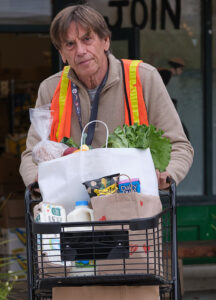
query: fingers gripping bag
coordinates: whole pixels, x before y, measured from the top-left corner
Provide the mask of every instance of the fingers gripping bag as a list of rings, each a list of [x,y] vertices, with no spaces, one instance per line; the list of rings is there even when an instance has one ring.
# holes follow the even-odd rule
[[[64,151],[68,146],[62,143],[51,141],[49,139],[51,129],[52,119],[50,108],[50,105],[46,105],[36,108],[32,108],[28,111],[30,111],[30,121],[38,135],[41,139],[41,141],[35,145],[32,151],[32,159],[34,163],[38,164],[42,162],[47,161],[61,157]]]

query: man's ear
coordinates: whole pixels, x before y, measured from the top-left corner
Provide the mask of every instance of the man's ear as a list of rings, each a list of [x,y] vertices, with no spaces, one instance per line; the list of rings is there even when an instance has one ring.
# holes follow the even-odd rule
[[[110,48],[110,39],[108,35],[104,40],[105,42],[104,46],[104,50],[105,52],[109,50]]]
[[[59,53],[61,57],[64,64],[67,62],[65,57],[61,50],[59,50]]]

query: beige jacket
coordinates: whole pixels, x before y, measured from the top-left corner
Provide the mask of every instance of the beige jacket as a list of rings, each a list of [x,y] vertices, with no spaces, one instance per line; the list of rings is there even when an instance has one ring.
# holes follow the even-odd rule
[[[173,177],[177,184],[186,176],[191,166],[193,158],[193,149],[190,143],[185,136],[179,117],[159,74],[154,67],[145,63],[139,64],[139,70],[143,88],[143,92],[147,110],[149,123],[153,124],[156,128],[161,129],[165,132],[165,136],[171,139],[172,147],[171,160],[167,168],[168,173]],[[124,98],[122,74],[120,62],[111,53],[109,56],[109,72],[107,81],[100,95],[100,100],[98,110],[98,119],[104,121],[108,126],[110,133],[118,126],[124,124]],[[28,133],[26,150],[22,153],[22,157],[20,169],[20,173],[26,186],[35,181],[37,174],[37,167],[32,161],[32,149],[40,140],[40,139],[32,125]],[[37,107],[50,103],[57,85],[60,79],[61,71],[48,78],[41,83],[38,93],[38,98],[36,102]],[[89,97],[86,89],[78,80],[75,74],[70,70],[68,77],[78,86],[81,106],[82,125],[87,124],[90,118],[91,106]],[[76,142],[80,144],[81,133],[77,115],[73,108],[72,116],[71,135]],[[105,141],[105,130],[100,123],[96,128],[93,143],[93,147],[99,147],[103,145]]]

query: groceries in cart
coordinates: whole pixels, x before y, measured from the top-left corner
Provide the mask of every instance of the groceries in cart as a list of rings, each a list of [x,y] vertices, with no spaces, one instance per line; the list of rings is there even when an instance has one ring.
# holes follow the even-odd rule
[[[71,138],[64,137],[61,141],[61,143],[62,143],[68,146],[68,148],[63,152],[62,156],[64,156],[75,153],[82,151],[87,151],[91,149],[91,147],[85,144],[84,144],[80,146],[78,146],[76,142]],[[85,143],[85,140],[87,135],[85,135],[83,139],[83,143]]]
[[[62,205],[55,205],[48,203],[42,202],[35,206],[33,211],[34,213],[34,220],[37,222],[51,223],[52,222],[90,222],[94,220],[93,214],[93,210],[88,207],[88,201],[77,201],[76,204],[74,211],[73,209],[66,217],[66,212]],[[64,263],[61,258],[60,234],[43,234],[38,236],[37,241],[37,247],[39,252],[38,256],[41,258],[46,256],[46,264],[49,263],[49,268],[52,268],[52,266],[57,265],[64,266]],[[66,266],[71,268],[66,269],[74,276],[85,275],[91,276],[94,272],[94,262],[91,260],[78,260],[69,262],[67,260]],[[92,226],[83,226],[81,227],[65,227],[65,232],[70,231],[88,231],[92,230]],[[39,258],[39,263],[41,260]]]
[[[114,174],[102,177],[97,179],[93,179],[89,181],[87,181],[83,183],[87,190],[90,197],[103,195],[116,193],[118,190],[118,183],[120,174],[118,173],[119,174]]]
[[[67,216],[67,222],[88,222],[94,221],[93,210],[89,208],[88,201],[77,201],[76,204],[75,209],[70,212]],[[92,276],[94,273],[94,261],[92,260],[76,260],[71,262],[72,266],[71,272],[72,276],[83,276],[87,275],[88,276]],[[69,227],[65,228],[65,231],[82,231],[80,232],[87,231],[91,231],[93,227],[89,226],[84,226],[80,227]]]
[[[123,127],[119,126],[109,135],[108,140],[108,148],[130,148],[145,149],[150,148],[151,153],[155,168],[161,172],[165,171],[170,159],[171,151],[172,146],[170,140],[164,136],[163,137],[164,131],[157,128],[151,124],[148,126],[143,124],[143,125],[134,124],[129,126],[124,124]]]
[[[165,170],[170,158],[171,145],[169,139],[163,136],[163,130],[158,130],[152,125],[147,126],[134,124],[130,126],[117,127],[110,135],[107,126],[104,122],[97,120],[97,122],[101,123],[105,126],[106,130],[104,134],[104,147],[92,149],[94,148],[85,145],[85,128],[92,122],[90,122],[83,128],[81,139],[79,144],[75,143],[72,137],[64,137],[59,144],[63,144],[70,148],[71,153],[52,160],[43,162],[38,165],[38,181],[40,190],[44,201],[63,205],[68,213],[75,205],[75,201],[86,200],[90,201],[90,197],[86,189],[82,183],[113,174],[121,173],[129,175],[131,179],[139,178],[141,193],[148,195],[158,195],[158,185],[155,167],[161,171]],[[86,150],[84,151],[76,151],[78,150]]]
[[[89,206],[88,201],[81,200],[76,202],[75,208],[66,216],[64,208],[57,206],[53,206],[42,202],[39,206],[43,212],[43,215],[37,206],[35,210],[35,220],[49,222],[63,222],[62,229],[60,234],[46,234],[38,235],[38,244],[39,258],[46,257],[43,267],[48,271],[49,276],[53,276],[52,269],[57,265],[62,267],[57,274],[63,273],[66,267],[67,276],[90,276],[110,274],[134,273],[143,273],[143,269],[147,263],[150,272],[159,272],[157,266],[155,270],[153,262],[161,246],[161,223],[153,223],[157,228],[153,233],[152,228],[143,230],[137,226],[132,230],[127,226],[123,231],[118,227],[108,226],[103,228],[91,225],[95,221],[127,220],[147,217],[160,213],[162,209],[161,203],[158,196],[148,196],[135,192],[129,177],[128,180],[131,186],[130,191],[122,192],[119,191],[119,173],[102,178],[91,180],[99,183],[103,182],[103,188],[107,183],[104,179],[108,180],[109,185],[113,179],[118,187],[113,193],[96,193],[91,198],[92,210]],[[79,226],[71,224],[75,222],[81,222]],[[153,235],[157,234],[157,241],[153,240]],[[134,183],[139,182],[139,179],[135,178]],[[94,249],[92,253],[91,246],[92,242]],[[115,262],[110,262],[113,258]],[[124,258],[124,264],[121,262]],[[62,214],[65,218],[61,218]]]
[[[139,178],[130,178],[132,179],[127,179],[119,181],[119,192],[122,193],[127,193],[131,192],[131,190],[135,192],[140,193],[141,191],[140,186],[140,182]]]
[[[67,247],[66,251],[61,249],[61,239],[59,234],[54,234],[42,235],[42,239],[47,238],[47,242],[42,246],[38,238],[38,245],[43,253],[52,264],[64,264],[63,257],[66,257],[66,265],[70,271],[72,276],[90,275],[102,268],[99,261],[84,258],[74,255],[67,257],[67,253],[70,249],[70,232],[79,232],[75,239],[80,239],[81,232],[91,232],[93,229],[90,222],[95,221],[115,220],[148,217],[148,213],[153,211],[155,206],[155,214],[161,211],[155,172],[150,152],[147,148],[152,147],[152,151],[155,155],[154,160],[155,165],[161,170],[166,167],[168,161],[171,148],[168,139],[162,137],[162,131],[157,131],[153,126],[139,125],[129,126],[124,125],[123,128],[118,127],[110,136],[107,128],[107,138],[105,148],[97,149],[93,149],[84,144],[86,136],[82,133],[80,146],[75,143],[72,138],[63,138],[60,144],[65,145],[65,150],[61,153],[61,157],[53,160],[47,164],[45,162],[39,165],[39,171],[44,168],[52,166],[52,171],[47,173],[44,177],[39,173],[39,185],[45,180],[51,181],[52,176],[55,180],[45,187],[49,189],[55,189],[56,185],[59,184],[59,190],[45,200],[41,207],[45,211],[35,217],[37,221],[46,222],[70,222],[89,222],[88,226],[64,226],[64,240]],[[141,249],[137,253],[144,251],[152,246],[150,240],[148,245],[136,243],[133,240],[128,247],[134,249],[131,245],[135,243],[137,247]],[[79,183],[85,191],[75,193],[76,188]],[[62,219],[58,216],[53,216],[52,212],[61,212],[64,216]],[[119,179],[122,172],[130,176],[125,180]],[[71,189],[65,189],[64,180]],[[54,178],[60,174],[62,169],[63,173],[59,179]],[[49,212],[45,210],[49,207],[53,208]],[[161,155],[163,151],[167,152],[167,155]],[[88,240],[88,233],[85,237],[81,238]],[[130,255],[136,257],[132,250]],[[144,163],[140,169],[140,161]],[[151,195],[145,199],[144,195]],[[149,209],[153,203],[153,210]],[[113,169],[116,172],[108,172]],[[43,220],[43,214],[47,216]],[[120,149],[110,149],[115,147]],[[42,196],[46,195],[42,191]],[[56,201],[58,194],[60,197]],[[62,255],[62,250],[66,255]],[[92,205],[93,211],[89,206]]]
[[[93,210],[89,208],[88,201],[80,200],[81,201],[76,201],[76,204],[75,209],[70,212],[67,216],[67,222],[89,222],[94,220],[93,214]],[[69,230],[81,231],[79,230],[91,230],[91,227],[74,227],[70,228],[67,228],[67,232]]]
[[[89,206],[88,200],[81,200],[76,202],[76,206],[67,215],[66,211],[62,205],[55,205],[48,203],[42,202],[34,207],[34,218],[36,222],[49,222],[47,223],[56,222],[70,222],[89,222],[94,221],[94,213],[97,217],[98,212],[93,211]],[[120,181],[120,185],[118,180],[123,176],[118,173],[91,180],[83,183],[87,190],[91,198],[101,199],[102,203],[104,201],[103,196],[113,195],[120,193],[128,193],[132,191],[139,190],[140,192],[140,186],[138,189],[139,179],[130,180],[130,178]],[[48,263],[64,265],[61,259],[60,234],[43,234],[42,237],[43,241],[41,245],[40,238],[38,238],[38,250],[41,251],[41,255],[46,256]],[[92,260],[88,260],[75,260],[67,263],[67,266],[71,266],[71,272],[72,276],[90,275],[94,273],[94,269],[97,263]],[[79,231],[92,231],[92,226],[84,226],[76,227],[78,226],[69,227],[65,226],[64,232]],[[111,207],[110,208],[112,211],[113,200],[110,200]],[[113,211],[114,219],[117,213]],[[99,218],[99,220],[104,221],[107,219]],[[129,192],[128,183],[131,187]]]
[[[38,251],[40,252],[40,256],[42,256],[46,257],[48,262],[51,262],[55,264],[62,265],[62,263],[60,253],[60,235],[58,234],[42,234],[41,238],[41,240],[39,234],[37,239],[38,243]],[[47,223],[54,222],[66,222],[66,213],[64,207],[60,205],[55,205],[47,203],[41,202],[39,204],[35,206],[33,211],[34,215],[34,220],[37,222],[43,222]]]
[[[64,207],[61,205],[55,205],[48,203],[40,202],[39,204],[34,207],[34,218],[36,222],[65,222],[66,220],[66,213]]]

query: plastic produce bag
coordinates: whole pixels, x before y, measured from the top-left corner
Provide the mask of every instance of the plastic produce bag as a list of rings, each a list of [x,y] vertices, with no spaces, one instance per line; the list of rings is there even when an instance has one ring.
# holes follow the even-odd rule
[[[47,161],[61,157],[64,151],[68,146],[62,143],[55,142],[49,140],[50,130],[51,130],[52,118],[50,109],[50,105],[46,105],[36,108],[31,108],[30,111],[30,118],[31,122],[34,127],[35,130],[41,139],[39,143],[35,145],[32,151],[32,158],[35,163],[38,164],[42,162]]]

